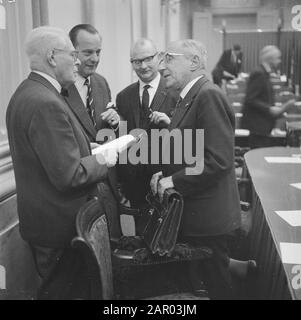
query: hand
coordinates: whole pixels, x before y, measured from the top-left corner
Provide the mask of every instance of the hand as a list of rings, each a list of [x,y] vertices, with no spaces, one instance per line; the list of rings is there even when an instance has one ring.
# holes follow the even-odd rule
[[[118,158],[118,153],[116,149],[114,148],[110,148],[112,149],[107,149],[105,150],[101,153],[96,154],[96,158],[100,165],[105,165],[109,168],[115,166]]]
[[[170,177],[163,178],[159,180],[158,185],[158,193],[160,201],[162,202],[165,190],[175,187],[174,186],[171,175]]]
[[[158,185],[158,181],[163,177],[162,171],[161,171],[157,173],[152,176],[150,183],[151,189],[153,194],[156,195],[158,190],[157,189]]]
[[[109,109],[102,113],[101,115],[101,119],[106,122],[111,126],[113,127],[118,125],[120,120],[120,119],[119,115],[115,109],[111,108],[109,108]]]
[[[156,124],[157,125],[161,122],[162,122],[168,126],[169,125],[171,121],[169,117],[164,113],[156,111],[154,111],[150,116],[150,121]]]

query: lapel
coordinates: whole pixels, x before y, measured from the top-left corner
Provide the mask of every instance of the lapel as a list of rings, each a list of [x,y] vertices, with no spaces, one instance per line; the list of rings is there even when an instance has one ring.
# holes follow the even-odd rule
[[[177,107],[172,118],[171,124],[170,125],[170,129],[175,129],[173,128],[179,127],[179,125],[188,111],[190,109],[194,99],[201,89],[204,84],[209,81],[206,77],[205,74],[202,78],[197,81],[186,95],[182,101]]]
[[[163,105],[164,100],[165,100],[167,95],[165,85],[165,83],[161,75],[160,77],[160,81],[157,89],[150,107],[153,111],[159,111]]]
[[[139,87],[139,82],[137,82],[133,89],[133,94],[131,94],[129,101],[129,108],[132,110],[134,118],[136,128],[139,128],[140,116],[140,106]]]
[[[50,90],[54,92],[59,98],[63,99],[64,103],[65,103],[67,112],[71,112],[69,110],[69,108],[67,108],[67,103],[66,98],[68,97],[63,98],[58,92],[52,85],[50,82],[43,77],[33,72],[29,75],[28,79],[42,83],[45,86]],[[90,142],[89,138],[87,135],[84,130],[82,130],[81,130],[87,142],[90,151],[91,153]],[[70,114],[70,117],[74,116],[74,112]],[[74,121],[78,120],[79,119],[74,119]],[[78,126],[82,129],[82,126]],[[69,93],[69,90],[68,91]],[[72,108],[71,109],[72,111]]]
[[[83,102],[75,85],[73,83],[68,89],[69,96],[65,98],[68,103],[68,104],[85,130],[93,137],[97,136],[96,135],[96,131],[83,103]]]

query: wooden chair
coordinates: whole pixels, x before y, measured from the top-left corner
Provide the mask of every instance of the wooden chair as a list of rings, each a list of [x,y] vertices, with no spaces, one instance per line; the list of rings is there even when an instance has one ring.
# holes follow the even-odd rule
[[[76,220],[76,224],[77,236],[73,239],[72,244],[73,248],[78,248],[81,252],[83,257],[87,263],[91,284],[91,300],[109,300],[115,298],[113,286],[113,273],[112,262],[123,258],[120,256],[114,256],[111,250],[110,240],[107,222],[105,214],[97,198],[94,198],[84,205],[79,211]],[[188,293],[181,293],[177,292],[174,296],[172,295],[164,296],[164,299],[174,300],[179,298],[184,299],[194,299],[198,300],[202,298],[198,298]],[[120,264],[124,267],[128,261],[128,266],[134,263],[128,259],[126,259]],[[209,258],[211,253],[207,251],[207,258]],[[148,298],[151,299],[158,299],[158,297]],[[206,256],[206,252],[204,252],[204,257]]]

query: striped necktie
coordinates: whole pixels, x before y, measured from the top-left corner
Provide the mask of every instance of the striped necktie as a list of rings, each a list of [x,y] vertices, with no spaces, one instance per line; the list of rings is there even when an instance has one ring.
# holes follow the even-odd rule
[[[93,101],[92,90],[88,77],[83,84],[87,86],[87,94],[86,103],[87,111],[90,117],[94,127],[96,127],[95,114],[95,109],[93,105]]]

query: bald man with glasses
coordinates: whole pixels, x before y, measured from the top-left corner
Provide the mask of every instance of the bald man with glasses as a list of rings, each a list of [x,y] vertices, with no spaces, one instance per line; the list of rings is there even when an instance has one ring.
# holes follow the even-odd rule
[[[142,38],[136,41],[131,49],[130,56],[130,61],[134,70],[138,77],[138,81],[128,86],[117,95],[116,102],[116,106],[120,115],[127,123],[127,129],[129,133],[132,129],[140,128],[148,131],[154,128],[165,128],[170,122],[170,118],[178,97],[175,92],[166,89],[165,80],[161,75],[159,71],[160,61],[160,55],[154,43],[149,39]],[[132,206],[137,207],[142,207],[145,203],[145,196],[149,190],[149,184],[151,176],[148,172],[148,166],[139,164],[135,166],[130,164],[118,166],[118,171],[125,195],[130,201]]]

